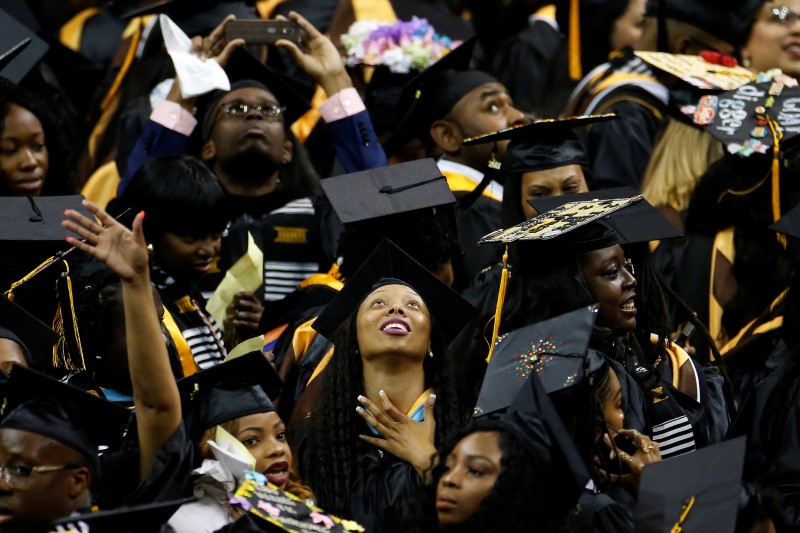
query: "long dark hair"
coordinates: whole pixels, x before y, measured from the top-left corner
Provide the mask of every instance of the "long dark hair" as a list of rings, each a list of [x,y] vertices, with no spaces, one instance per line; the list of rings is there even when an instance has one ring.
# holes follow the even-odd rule
[[[415,494],[402,503],[398,511],[385,518],[383,527],[390,532],[418,533],[427,532],[477,533],[527,531],[535,524],[536,530],[544,533],[568,531],[575,531],[576,516],[572,512],[566,515],[554,515],[553,509],[560,507],[560,503],[554,499],[548,480],[561,473],[555,471],[537,457],[529,453],[503,423],[495,419],[484,417],[472,421],[468,426],[443,445],[438,455],[438,463],[432,469],[432,482],[424,486]],[[447,471],[446,460],[461,440],[476,432],[490,432],[497,433],[502,454],[500,473],[493,488],[466,523],[447,527],[439,525],[434,504],[439,481]]]
[[[309,428],[312,446],[306,447],[302,460],[304,477],[317,496],[319,505],[334,514],[344,512],[352,487],[361,478],[363,471],[361,456],[370,445],[361,441],[357,436],[364,431],[364,423],[355,410],[356,396],[364,394],[363,383],[363,367],[358,348],[355,313],[331,340],[335,346],[332,358],[322,377],[322,387],[316,409],[312,412]],[[434,413],[436,424],[436,443],[445,442],[459,427],[464,411],[461,405],[454,376],[449,359],[443,356],[444,345],[436,324],[432,320],[431,337],[431,350],[435,355],[424,359],[425,385],[442,394],[435,404]]]
[[[12,104],[28,110],[40,121],[45,135],[45,143],[48,153],[48,169],[42,192],[42,196],[49,196],[73,194],[74,172],[73,152],[72,147],[57,118],[48,108],[43,97],[21,88],[4,78],[0,78],[0,133],[4,125]],[[3,180],[0,180],[0,195],[8,194],[2,188]]]

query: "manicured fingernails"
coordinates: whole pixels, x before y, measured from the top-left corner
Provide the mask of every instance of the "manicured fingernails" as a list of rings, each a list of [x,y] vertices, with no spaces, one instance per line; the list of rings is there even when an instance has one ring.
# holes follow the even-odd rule
[[[145,211],[143,210],[141,211],[140,212],[141,217],[142,223],[145,217]]]
[[[356,409],[357,413],[361,415],[365,414],[365,410],[361,407],[359,405]]]
[[[367,398],[362,395],[359,395],[357,398],[357,400],[361,403],[365,403],[367,399]]]
[[[379,395],[383,398],[387,397],[386,396],[386,392],[385,394],[384,390],[379,390]]]

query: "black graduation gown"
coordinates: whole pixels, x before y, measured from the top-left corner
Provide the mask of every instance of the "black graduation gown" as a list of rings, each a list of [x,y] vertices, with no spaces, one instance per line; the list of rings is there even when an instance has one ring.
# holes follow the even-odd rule
[[[744,402],[730,431],[729,438],[748,435],[747,449],[743,477],[744,483],[755,484],[777,490],[782,497],[781,516],[784,524],[776,524],[778,531],[797,531],[800,526],[800,380],[796,380],[791,386],[785,404],[779,407],[787,411],[783,426],[773,431],[774,437],[769,438],[766,427],[770,396],[781,376],[781,372],[775,372],[753,388]]]
[[[466,279],[472,280],[485,268],[496,263],[500,255],[499,248],[493,244],[478,245],[478,240],[501,227],[501,217],[502,203],[482,194],[469,207],[458,204],[455,210],[455,217],[459,243],[464,253],[463,263]],[[462,191],[455,191],[454,196],[459,200],[470,193]]]
[[[388,453],[380,451],[376,447],[359,442],[354,444],[362,451],[359,461],[362,466],[361,478],[356,481],[351,488],[349,499],[342,517],[353,520],[362,525],[369,533],[379,533],[382,515],[392,506],[410,497],[419,487],[421,479],[412,465]],[[302,458],[307,447],[317,445],[309,434],[310,428],[306,418],[292,427],[297,456]],[[360,426],[359,433],[369,435],[373,434],[365,423]]]

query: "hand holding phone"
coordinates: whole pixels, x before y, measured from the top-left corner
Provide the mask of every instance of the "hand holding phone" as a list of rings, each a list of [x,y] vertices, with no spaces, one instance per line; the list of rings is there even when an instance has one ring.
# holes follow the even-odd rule
[[[268,20],[231,20],[225,24],[225,35],[229,41],[239,38],[244,39],[247,45],[270,45],[283,39],[294,43],[302,48],[307,38],[306,32],[296,22],[290,21]]]

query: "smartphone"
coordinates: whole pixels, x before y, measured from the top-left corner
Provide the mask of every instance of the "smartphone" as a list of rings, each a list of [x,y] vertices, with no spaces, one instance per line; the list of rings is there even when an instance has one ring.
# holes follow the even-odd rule
[[[224,30],[228,41],[238,38],[243,38],[248,45],[270,45],[281,39],[286,39],[302,47],[306,36],[304,31],[297,23],[290,21],[260,20],[233,20],[226,23]]]

